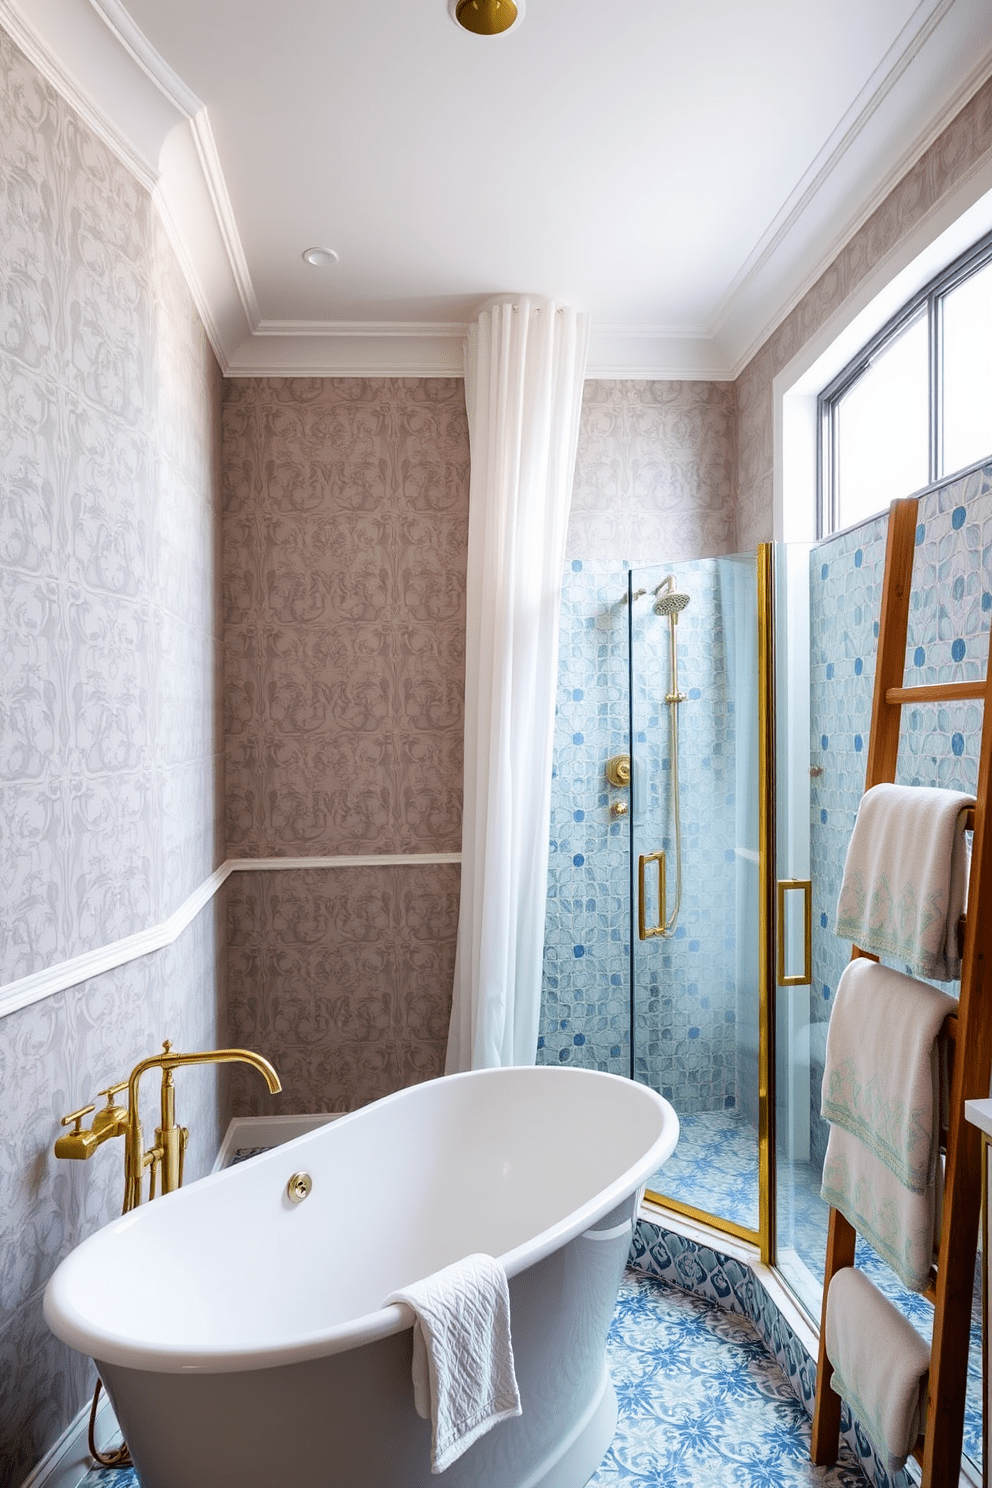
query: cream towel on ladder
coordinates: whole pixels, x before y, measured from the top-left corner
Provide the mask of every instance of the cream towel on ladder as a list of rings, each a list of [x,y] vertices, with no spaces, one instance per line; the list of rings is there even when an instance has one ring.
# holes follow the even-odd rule
[[[918,976],[951,981],[961,974],[956,931],[967,896],[968,847],[963,829],[963,812],[976,803],[973,797],[951,790],[881,784],[866,792],[860,804],[847,855],[837,909],[835,933],[874,955],[886,955],[903,962]]]
[[[823,1171],[821,1196],[843,1214],[912,1291],[923,1291],[929,1281],[939,1216],[941,1169],[939,1147],[941,1107],[945,1092],[936,1040],[945,1016],[957,1008],[956,1000],[946,993],[863,957],[850,961],[840,980],[828,1030],[820,1113],[831,1125]]]
[[[900,1471],[925,1427],[930,1352],[925,1341],[864,1274],[851,1267],[836,1272],[829,1285],[826,1314],[826,1352],[834,1371],[830,1386],[849,1404],[891,1473]]]
[[[472,1254],[411,1285],[392,1292],[382,1305],[401,1301],[414,1311],[412,1375],[416,1410],[432,1424],[431,1472],[440,1474],[498,1422],[522,1414],[512,1352],[508,1284],[504,1268],[490,1255]]]

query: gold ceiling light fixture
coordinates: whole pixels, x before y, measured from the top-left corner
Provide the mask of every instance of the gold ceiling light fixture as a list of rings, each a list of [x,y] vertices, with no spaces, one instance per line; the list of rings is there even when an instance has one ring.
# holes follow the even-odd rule
[[[459,26],[475,35],[494,36],[506,33],[522,18],[523,0],[516,4],[514,0],[451,0],[448,9]]]

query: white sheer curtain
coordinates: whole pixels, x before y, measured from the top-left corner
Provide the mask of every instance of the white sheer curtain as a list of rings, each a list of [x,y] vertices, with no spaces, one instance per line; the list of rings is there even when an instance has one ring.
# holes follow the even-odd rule
[[[487,305],[470,331],[466,351],[466,390],[471,456],[467,591],[464,798],[460,916],[446,1072],[534,1062],[538,1035],[550,825],[550,797],[561,583],[588,338],[588,320],[568,307],[532,297],[516,297]]]

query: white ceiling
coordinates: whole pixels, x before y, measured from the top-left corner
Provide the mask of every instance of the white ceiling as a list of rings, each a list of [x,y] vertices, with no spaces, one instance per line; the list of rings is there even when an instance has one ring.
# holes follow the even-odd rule
[[[502,38],[475,38],[454,25],[443,0],[62,0],[0,0],[0,20],[158,194],[223,368],[228,374],[458,372],[465,324],[493,292],[535,292],[572,303],[592,315],[591,374],[623,376],[734,376],[919,152],[992,70],[989,0],[749,0],[529,0],[521,24]],[[301,251],[319,243],[341,254],[330,270],[306,266]]]

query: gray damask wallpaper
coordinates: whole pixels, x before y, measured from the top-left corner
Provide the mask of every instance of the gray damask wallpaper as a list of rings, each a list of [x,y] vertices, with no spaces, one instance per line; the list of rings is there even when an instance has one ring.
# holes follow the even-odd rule
[[[224,858],[219,690],[219,376],[182,275],[148,197],[0,31],[0,974],[3,984],[163,921]],[[82,1165],[56,1161],[51,1153],[62,1115],[92,1100],[168,1037],[186,1047],[216,1046],[222,1019],[223,962],[220,905],[205,910],[175,944],[0,1020],[0,1482],[17,1485],[83,1404],[93,1368],[49,1334],[41,1315],[41,1292],[58,1259],[120,1209],[122,1156],[118,1142]],[[216,1156],[220,1113],[214,1077],[192,1071],[177,1093],[182,1119],[192,1128],[191,1170],[202,1173]]]
[[[731,383],[594,380],[585,383],[566,556],[570,560],[641,564],[716,556],[736,551],[737,537],[735,486],[736,454],[736,408],[734,387]]]

